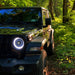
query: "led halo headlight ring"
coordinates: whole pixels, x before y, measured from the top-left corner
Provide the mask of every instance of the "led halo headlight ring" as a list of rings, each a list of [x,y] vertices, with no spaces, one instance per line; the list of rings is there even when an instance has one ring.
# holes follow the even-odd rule
[[[19,37],[15,37],[13,40],[12,45],[13,43],[13,47],[17,50],[22,50],[24,47],[24,40],[23,39]]]

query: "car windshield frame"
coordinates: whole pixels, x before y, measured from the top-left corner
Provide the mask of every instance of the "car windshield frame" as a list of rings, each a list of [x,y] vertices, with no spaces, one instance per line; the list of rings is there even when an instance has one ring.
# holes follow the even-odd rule
[[[0,21],[0,26],[3,26],[4,25],[4,26],[9,26],[9,25],[20,25],[21,26],[21,25],[34,24],[34,25],[37,25],[37,26],[42,25],[42,11],[41,11],[41,8],[0,8],[0,14],[1,16],[0,16],[1,21]],[[27,21],[23,23],[22,20],[24,20],[24,15],[26,20],[27,19],[27,16],[28,16],[29,19],[27,20],[32,19],[32,21]],[[4,21],[2,20],[2,15],[4,15],[4,18],[5,20]],[[35,18],[33,18],[33,19],[29,17],[35,17],[37,15],[38,19],[37,18],[35,19]],[[15,10],[15,12],[12,13],[11,15],[11,12],[12,10]],[[11,22],[10,19],[13,16],[13,18]],[[10,11],[6,11],[6,10],[10,10]],[[4,10],[1,12],[1,10]],[[17,18],[14,17],[17,16]],[[17,9],[18,11],[16,11]],[[20,12],[19,14],[18,12]],[[29,15],[27,15],[29,13]],[[9,18],[8,20],[7,18]],[[23,10],[23,11],[20,11]],[[32,15],[32,14],[34,14]],[[7,15],[5,16],[5,15]],[[19,15],[19,17],[18,16]],[[22,17],[20,18],[20,17]],[[18,20],[18,19],[20,19]],[[27,12],[26,12],[27,11]],[[6,12],[6,13],[5,12]],[[16,12],[17,12],[17,13]],[[27,14],[26,13],[27,13]],[[9,15],[10,14],[10,15]],[[30,15],[31,14],[31,15]],[[7,16],[7,17],[6,17]],[[23,18],[23,19],[22,19]],[[6,20],[7,20],[7,21]],[[20,20],[20,21],[19,21]],[[6,21],[6,22],[5,21]]]

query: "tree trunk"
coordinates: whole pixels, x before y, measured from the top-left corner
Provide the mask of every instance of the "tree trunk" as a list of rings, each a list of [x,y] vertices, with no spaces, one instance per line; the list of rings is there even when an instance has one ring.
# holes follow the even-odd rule
[[[49,0],[49,9],[51,16],[51,17],[54,21],[53,9],[53,0]]]
[[[1,3],[0,6],[1,7],[2,7]]]
[[[73,6],[72,10],[75,10],[75,0]]]
[[[57,7],[58,7],[58,0],[54,0],[54,11],[57,18],[60,14]]]
[[[69,21],[67,16],[68,12],[68,0],[63,0],[63,23],[65,23]]]

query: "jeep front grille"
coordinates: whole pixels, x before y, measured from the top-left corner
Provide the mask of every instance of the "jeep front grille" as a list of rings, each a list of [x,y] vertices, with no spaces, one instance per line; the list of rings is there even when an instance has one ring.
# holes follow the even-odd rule
[[[12,43],[12,38],[14,35],[0,35],[0,58],[7,58],[8,56],[8,58],[12,57],[13,58],[17,58],[18,57],[18,53],[15,52],[11,49],[13,49],[11,45]],[[15,36],[15,37],[16,37],[17,36]]]
[[[9,36],[4,35],[0,35],[0,58],[6,58],[9,54],[10,50],[9,52],[10,46],[10,41],[8,40],[10,40]]]

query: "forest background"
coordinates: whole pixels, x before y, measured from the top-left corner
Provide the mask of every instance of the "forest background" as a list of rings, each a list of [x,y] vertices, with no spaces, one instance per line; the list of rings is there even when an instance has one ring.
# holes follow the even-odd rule
[[[55,54],[53,55],[49,58],[48,57],[49,63],[48,65],[49,67],[50,74],[54,73],[55,75],[58,74],[56,75],[61,75],[60,73],[64,74],[62,75],[66,74],[66,75],[68,74],[73,75],[71,74],[75,74],[75,0],[0,0],[0,7],[24,7],[28,6],[26,7],[36,6],[43,7],[49,10],[50,14],[50,16],[52,19],[52,27],[53,27],[55,31],[54,35],[55,47]]]

